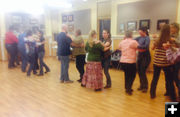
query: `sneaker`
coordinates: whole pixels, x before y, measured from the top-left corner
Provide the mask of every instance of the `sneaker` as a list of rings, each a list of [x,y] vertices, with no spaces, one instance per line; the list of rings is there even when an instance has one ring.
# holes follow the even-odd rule
[[[49,70],[48,70],[43,73],[47,73],[51,71]]]
[[[64,81],[62,80],[60,80],[60,83],[64,83]]]
[[[102,91],[101,87],[100,89],[95,89],[96,92],[101,91]]]
[[[69,80],[68,81],[64,81],[64,83],[73,83],[75,81]]]
[[[111,85],[107,85],[103,88],[106,89],[111,88]]]
[[[140,91],[144,89],[143,88],[140,87],[136,90]]]
[[[81,83],[83,81],[80,79],[76,81],[80,82],[78,83]]]

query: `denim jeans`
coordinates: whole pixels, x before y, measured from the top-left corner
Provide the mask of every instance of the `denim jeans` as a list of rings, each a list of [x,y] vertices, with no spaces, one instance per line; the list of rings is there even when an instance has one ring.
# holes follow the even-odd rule
[[[27,75],[30,75],[33,69],[33,73],[36,73],[36,69],[34,69],[35,58],[35,54],[31,54],[33,55],[28,55],[28,61],[30,65],[27,72]]]
[[[21,68],[22,72],[25,72],[26,70],[28,59],[28,57],[24,49],[25,48],[19,48],[19,50],[22,62]]]
[[[44,63],[43,59],[45,54],[45,52],[39,52],[38,55],[40,66],[40,74],[44,74],[43,69],[44,66],[47,72],[48,71],[50,70],[48,66]]]
[[[70,62],[69,56],[59,56],[59,59],[61,63],[61,71],[60,80],[63,81],[69,81],[69,76],[68,72],[69,66],[69,60]]]
[[[106,81],[107,85],[111,86],[111,78],[109,72],[110,63],[111,59],[111,55],[110,57],[106,58],[105,57],[102,61],[102,66],[104,70],[104,73],[106,77]]]

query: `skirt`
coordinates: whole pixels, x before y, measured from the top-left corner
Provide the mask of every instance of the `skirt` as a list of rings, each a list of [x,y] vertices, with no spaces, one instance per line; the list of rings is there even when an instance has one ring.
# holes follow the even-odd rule
[[[87,62],[86,66],[86,70],[83,76],[82,83],[86,88],[96,89],[100,89],[103,88],[103,76],[101,62]]]

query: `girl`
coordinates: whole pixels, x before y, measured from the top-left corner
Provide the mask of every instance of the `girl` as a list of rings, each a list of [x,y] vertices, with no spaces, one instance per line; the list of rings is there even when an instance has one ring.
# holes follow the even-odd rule
[[[140,79],[140,88],[139,86],[138,90],[144,92],[142,93],[146,93],[148,89],[148,82],[146,74],[146,71],[150,63],[151,59],[149,48],[150,42],[150,40],[147,28],[145,27],[143,27],[139,29],[139,31],[140,37],[139,37],[135,39],[138,43],[139,44],[138,48],[139,50],[137,64],[139,77]]]
[[[136,76],[136,53],[138,46],[138,45],[137,41],[133,40],[132,37],[132,33],[131,31],[127,31],[125,35],[125,39],[124,40],[120,42],[119,46],[119,50],[121,50],[122,54],[120,61],[123,71],[124,69],[125,77],[125,86],[126,92],[128,95],[132,95],[132,86]]]
[[[87,62],[88,60],[86,67],[86,71],[83,77],[82,84],[81,86],[83,86],[87,88],[91,88],[95,90],[96,91],[101,91],[103,87],[103,77],[102,73],[101,58],[101,52],[104,51],[108,50],[111,47],[105,47],[98,41],[97,40],[97,35],[96,31],[92,30],[94,31],[91,31],[89,35],[89,39],[87,43],[86,44],[85,48],[88,53]]]
[[[151,98],[155,98],[156,96],[156,90],[157,82],[158,82],[161,70],[162,68],[165,74],[166,80],[166,81],[168,88],[167,87],[171,100],[173,101],[177,100],[176,99],[175,91],[173,82],[173,78],[171,78],[171,77],[173,73],[172,65],[168,63],[166,55],[166,51],[163,47],[163,43],[167,43],[171,39],[170,34],[170,26],[166,24],[162,27],[161,33],[159,38],[154,44],[153,48],[155,51],[154,59],[153,64],[154,69],[152,82],[151,83],[151,87],[150,92]]]
[[[111,53],[110,49],[104,52],[103,53],[102,66],[104,69],[104,73],[106,77],[106,83],[107,83],[105,87],[103,88],[111,88],[111,78],[109,73],[109,69],[111,58]],[[104,29],[103,32],[103,39],[101,40],[104,46],[106,47],[110,47],[111,45],[111,41],[112,43],[110,32],[108,30]]]

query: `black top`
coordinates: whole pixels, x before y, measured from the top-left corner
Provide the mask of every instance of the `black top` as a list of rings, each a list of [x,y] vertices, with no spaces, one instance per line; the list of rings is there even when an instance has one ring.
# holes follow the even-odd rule
[[[39,51],[37,52],[45,52],[44,45],[45,44],[43,44],[39,46],[37,50]],[[40,40],[40,42],[43,42],[45,40],[44,37],[41,37]]]
[[[71,38],[66,35],[66,33],[62,32],[58,35],[57,39],[58,47],[58,53],[57,51],[58,56],[67,56],[71,54],[70,47],[70,46],[72,42]]]

